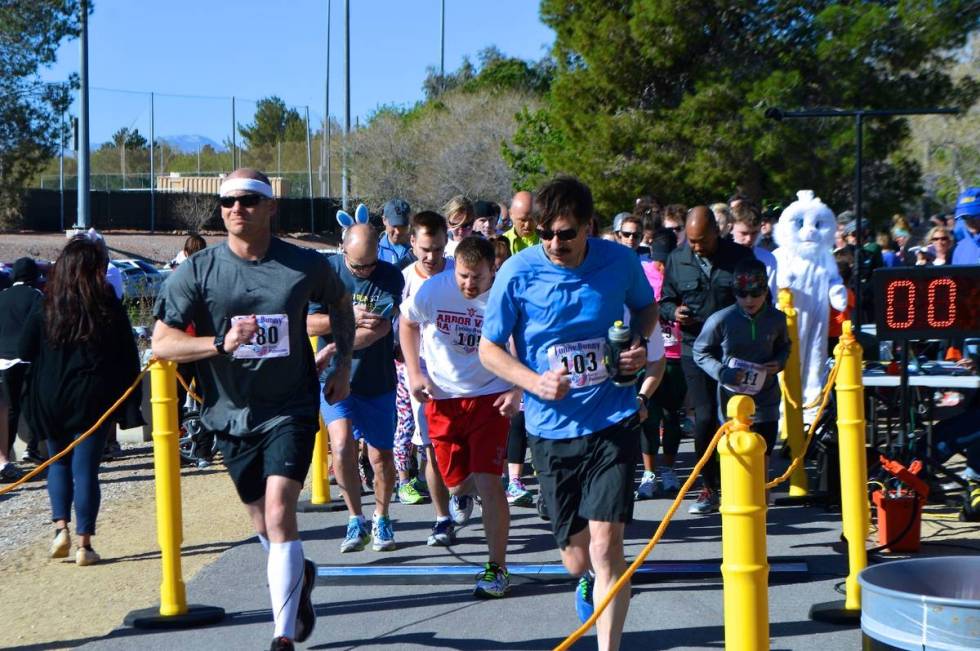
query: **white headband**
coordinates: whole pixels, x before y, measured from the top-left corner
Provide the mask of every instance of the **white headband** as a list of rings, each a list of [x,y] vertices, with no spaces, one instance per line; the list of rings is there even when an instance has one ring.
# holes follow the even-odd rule
[[[268,198],[274,198],[273,191],[271,185],[257,179],[247,178],[231,178],[223,181],[220,186],[219,193],[219,197],[228,197],[232,191],[247,191],[254,192]]]

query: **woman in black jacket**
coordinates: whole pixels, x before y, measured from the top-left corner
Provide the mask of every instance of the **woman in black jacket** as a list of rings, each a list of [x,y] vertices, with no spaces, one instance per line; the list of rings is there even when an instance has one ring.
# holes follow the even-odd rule
[[[32,363],[24,413],[32,428],[47,439],[49,452],[53,457],[93,425],[134,380],[139,372],[139,359],[128,315],[105,279],[107,260],[104,249],[83,235],[69,241],[59,256],[48,279],[44,301],[27,321],[20,343],[19,357]],[[53,558],[67,558],[71,544],[67,527],[74,504],[79,545],[75,556],[77,565],[92,565],[101,559],[91,546],[100,504],[99,466],[109,429],[119,419],[113,418],[64,457],[50,466],[48,474],[48,491],[56,530],[50,553]],[[131,427],[143,423],[138,408],[141,392],[135,391],[128,404],[117,412]]]

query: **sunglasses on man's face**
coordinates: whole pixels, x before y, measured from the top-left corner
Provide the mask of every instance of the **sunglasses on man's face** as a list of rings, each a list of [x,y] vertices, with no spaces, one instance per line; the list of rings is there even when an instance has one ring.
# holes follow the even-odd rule
[[[230,209],[238,202],[241,207],[248,208],[256,206],[263,199],[262,195],[252,193],[239,196],[228,196],[219,198],[220,204],[223,208]]]
[[[579,229],[573,228],[557,230],[553,230],[545,228],[537,228],[536,232],[540,240],[545,241],[549,241],[557,237],[559,241],[569,241],[573,239],[578,235]]]
[[[638,231],[620,231],[619,234],[623,239],[634,239],[640,237],[641,233]]]
[[[763,296],[766,290],[764,289],[757,289],[755,290],[736,290],[735,293],[736,297],[741,298],[757,298]]]
[[[350,269],[357,272],[366,271],[374,268],[378,266],[378,261],[376,260],[372,262],[363,264],[355,264],[350,261],[350,259],[345,256],[348,265]]]

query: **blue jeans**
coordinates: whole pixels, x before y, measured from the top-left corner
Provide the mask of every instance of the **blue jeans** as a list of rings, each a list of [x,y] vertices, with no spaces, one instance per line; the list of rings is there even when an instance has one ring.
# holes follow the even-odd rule
[[[47,487],[52,510],[52,521],[63,520],[70,522],[72,505],[74,502],[76,518],[76,532],[80,535],[94,535],[101,497],[98,475],[100,465],[108,434],[113,424],[107,424],[92,434],[64,457],[48,467]],[[48,438],[49,455],[53,456],[61,451],[77,438],[77,434],[67,438]]]
[[[944,463],[955,453],[959,452],[966,457],[968,471],[966,475],[973,480],[980,480],[980,407],[974,407],[961,414],[938,422],[933,429],[933,445],[937,463]]]

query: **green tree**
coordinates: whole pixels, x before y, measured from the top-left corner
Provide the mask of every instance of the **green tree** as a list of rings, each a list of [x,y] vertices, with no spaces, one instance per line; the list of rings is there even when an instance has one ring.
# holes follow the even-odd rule
[[[978,24],[975,0],[857,2],[780,0],[542,0],[541,18],[557,32],[554,53],[558,66],[544,113],[523,115],[517,137],[516,164],[540,157],[546,173],[574,172],[593,187],[599,210],[610,214],[631,205],[634,197],[651,192],[670,202],[702,203],[721,198],[737,188],[758,199],[791,197],[798,188],[812,188],[838,210],[850,204],[854,161],[853,122],[839,119],[775,122],[764,118],[765,109],[826,106],[880,108],[925,104],[970,106],[978,95],[978,81],[968,76],[954,82],[946,71],[950,52],[960,47]],[[867,210],[884,215],[918,192],[919,166],[898,150],[910,131],[904,119],[876,119],[865,122],[864,145]],[[534,136],[546,124],[549,138]]]
[[[22,192],[28,180],[40,171],[57,150],[61,115],[69,104],[69,88],[78,81],[74,79],[63,85],[49,85],[40,81],[38,70],[54,62],[58,45],[65,38],[79,35],[79,10],[78,0],[33,0],[29,1],[0,0],[0,223],[12,224],[16,222]]]
[[[281,99],[275,96],[258,100],[253,122],[249,125],[238,125],[239,132],[245,140],[245,146],[251,147],[274,146],[282,142],[306,141],[306,125],[304,120],[296,109],[288,107]]]

